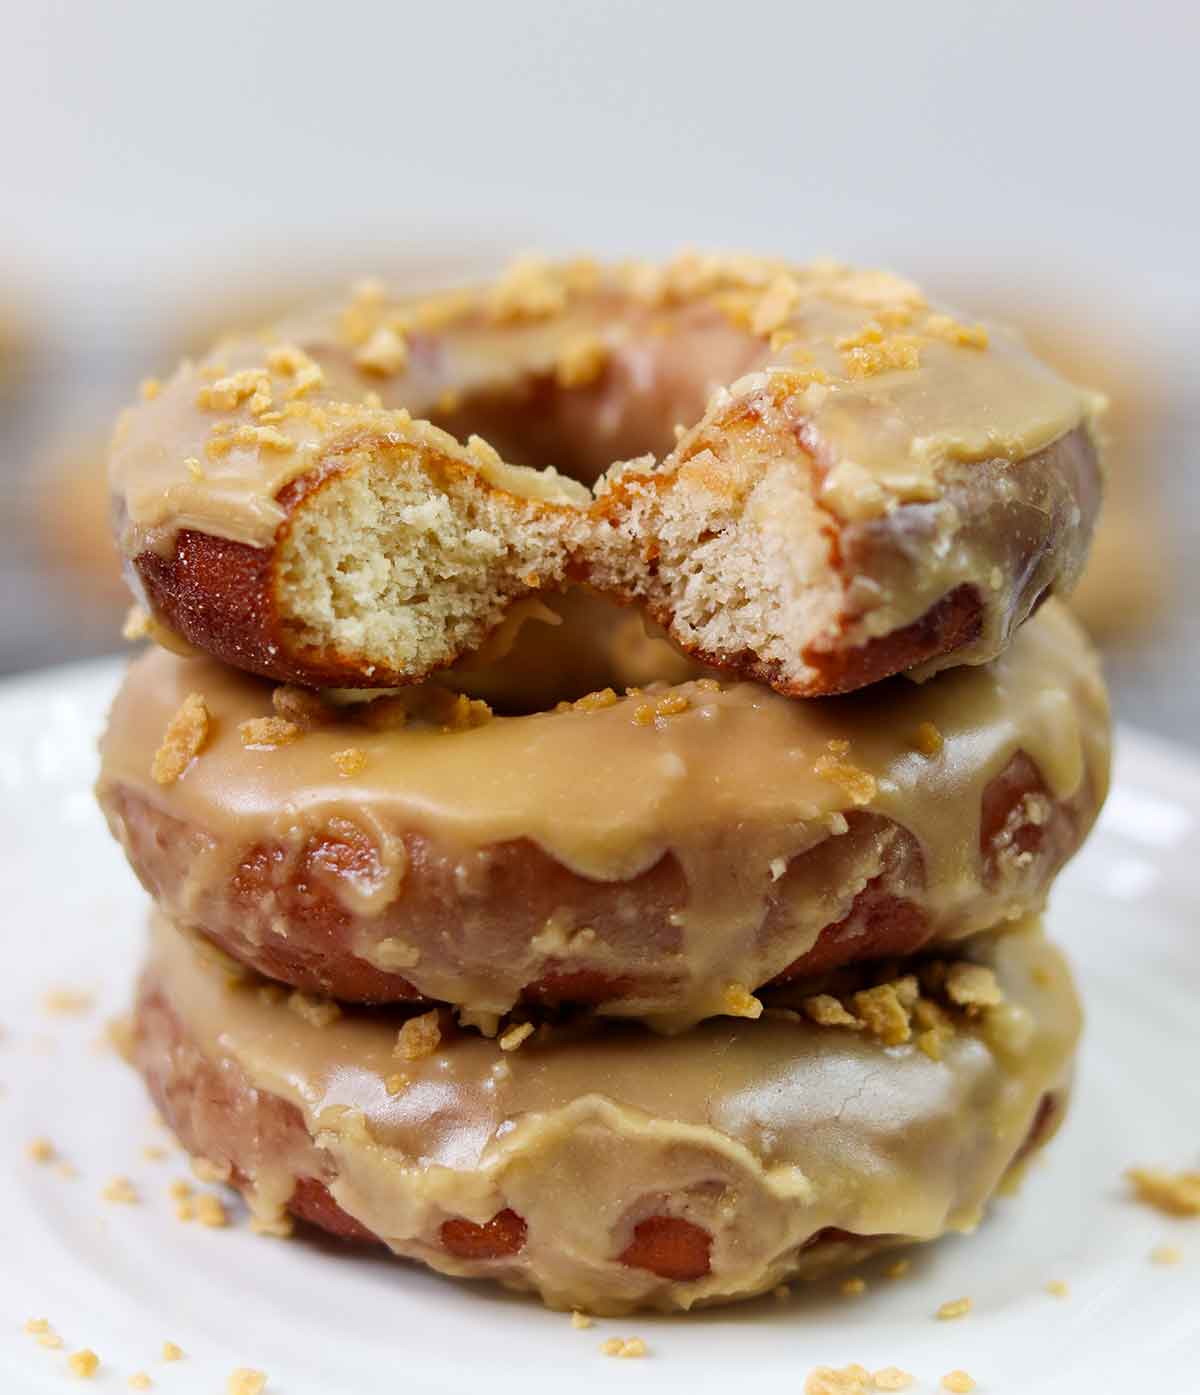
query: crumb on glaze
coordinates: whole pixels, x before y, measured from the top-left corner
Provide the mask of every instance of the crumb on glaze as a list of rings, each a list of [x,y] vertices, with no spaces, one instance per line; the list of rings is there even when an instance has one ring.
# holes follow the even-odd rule
[[[517,1050],[534,1032],[535,1028],[533,1023],[527,1021],[520,1023],[514,1024],[505,1030],[498,1038],[498,1044],[502,1051],[509,1052]]]
[[[331,999],[311,995],[295,989],[287,998],[287,1004],[290,1010],[311,1026],[322,1028],[329,1026],[341,1017],[341,1007]]]
[[[303,733],[301,726],[290,720],[276,716],[265,716],[246,720],[239,723],[238,730],[243,747],[254,749],[272,749],[297,741]]]
[[[926,757],[933,758],[942,752],[944,745],[944,739],[937,725],[930,721],[924,721],[919,724],[913,736],[913,744],[915,749]]]
[[[407,1020],[399,1030],[394,1048],[394,1055],[403,1060],[414,1061],[428,1057],[434,1053],[441,1041],[441,1034],[438,1011],[434,1009],[424,1014]]]
[[[162,741],[152,761],[151,774],[154,781],[162,785],[172,784],[183,775],[193,759],[203,750],[210,734],[210,719],[203,695],[194,692],[189,694],[167,724]]]
[[[352,747],[333,753],[331,759],[341,775],[348,778],[360,773],[365,768],[367,761],[366,753],[360,748]]]

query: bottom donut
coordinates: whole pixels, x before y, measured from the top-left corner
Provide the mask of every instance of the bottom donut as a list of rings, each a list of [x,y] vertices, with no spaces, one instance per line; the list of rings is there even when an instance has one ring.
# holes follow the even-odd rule
[[[186,1147],[244,1192],[258,1221],[276,1229],[290,1214],[349,1239],[374,1241],[450,1275],[487,1278],[539,1293],[547,1305],[613,1315],[639,1308],[676,1309],[752,1296],[791,1278],[821,1276],[884,1248],[973,1228],[1004,1177],[1053,1134],[1063,1114],[1081,1019],[1068,967],[1036,922],[957,945],[955,959],[927,959],[839,977],[778,999],[756,1020],[716,1018],[675,1037],[661,1037],[638,1025],[582,1017],[508,1029],[494,1040],[459,1027],[446,1012],[406,1020],[394,1011],[346,1010],[285,991],[238,966],[157,916],[136,1005],[132,1056],[162,1113]]]

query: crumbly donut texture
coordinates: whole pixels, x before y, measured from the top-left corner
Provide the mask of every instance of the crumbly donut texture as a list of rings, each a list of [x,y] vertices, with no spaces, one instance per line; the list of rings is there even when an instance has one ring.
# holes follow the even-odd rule
[[[132,1058],[182,1142],[243,1188],[260,1222],[275,1228],[287,1208],[338,1233],[378,1240],[447,1274],[487,1278],[539,1293],[550,1306],[613,1314],[639,1307],[673,1309],[752,1296],[788,1279],[823,1274],[885,1246],[973,1229],[1006,1173],[1054,1130],[1067,1089],[1079,1026],[1078,1004],[1065,964],[1035,923],[965,947],[976,967],[960,966],[966,993],[941,969],[952,1010],[925,1009],[948,1024],[936,1057],[914,1040],[888,1047],[874,1033],[816,1024],[789,1008],[773,1008],[757,1021],[713,1020],[680,1037],[656,1037],[640,1027],[588,1018],[543,1028],[512,1051],[473,1032],[446,1032],[418,1059],[396,1059],[396,1020],[349,1013],[320,1025],[290,1011],[274,987],[230,972],[199,943],[158,919],[139,995]],[[916,1015],[935,976],[912,964],[891,991]]]
[[[1101,485],[1092,425],[1099,401],[1056,377],[1010,331],[960,322],[898,277],[822,263],[801,268],[755,258],[690,255],[660,267],[521,263],[490,286],[398,302],[370,282],[343,304],[260,336],[231,340],[153,389],[119,424],[109,462],[123,549],[135,586],[165,627],[225,661],[275,678],[323,686],[390,686],[417,681],[481,645],[519,599],[583,581],[645,611],[696,657],[798,696],[850,690],[915,665],[938,667],[993,658],[1046,593],[1070,590],[1083,566]]]
[[[274,978],[336,998],[380,1002],[419,996],[498,1014],[522,1000],[582,1002],[675,1031],[711,1014],[754,1011],[747,994],[775,980],[966,936],[1039,908],[1057,871],[1085,838],[1107,791],[1111,720],[1095,656],[1075,621],[1052,601],[993,665],[949,671],[919,685],[901,677],[868,692],[816,702],[791,701],[757,685],[697,678],[620,695],[608,687],[547,711],[499,717],[478,700],[429,686],[337,708],[297,689],[278,689],[205,658],[185,660],[154,648],[135,662],[116,701],[103,742],[98,799],[140,879],[167,912]],[[515,697],[500,664],[472,676],[477,685]],[[642,651],[620,643],[613,668],[641,663]],[[178,715],[204,710],[204,733]],[[182,725],[190,741],[182,752],[171,741]],[[538,696],[557,675],[530,679]]]

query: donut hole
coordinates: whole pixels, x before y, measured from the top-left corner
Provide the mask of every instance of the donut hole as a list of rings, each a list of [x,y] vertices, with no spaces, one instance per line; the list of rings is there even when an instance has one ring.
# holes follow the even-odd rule
[[[495,711],[509,716],[551,710],[559,701],[571,701],[609,687],[618,692],[659,682],[673,684],[715,675],[713,670],[687,656],[639,612],[578,586],[561,594],[515,604],[498,632],[485,644],[483,650],[450,668],[445,680],[457,690],[487,701]]]
[[[539,469],[549,467],[590,487],[613,462],[651,454],[660,459],[676,446],[676,425],[690,425],[700,418],[713,391],[759,365],[763,351],[762,340],[739,329],[711,306],[692,305],[657,314],[625,303],[620,309],[621,323],[604,325],[575,339],[598,348],[591,371],[571,373],[565,356],[557,365],[504,385],[458,395],[449,409],[431,414],[433,422],[465,442],[472,434],[484,437],[507,461]]]

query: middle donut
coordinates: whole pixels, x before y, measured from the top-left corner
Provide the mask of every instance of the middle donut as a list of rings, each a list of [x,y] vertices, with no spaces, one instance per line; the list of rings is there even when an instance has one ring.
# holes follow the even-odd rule
[[[756,685],[701,678],[617,692],[605,688],[545,712],[497,716],[480,700],[432,686],[339,707],[307,691],[278,687],[203,658],[184,659],[156,649],[136,660],[114,705],[103,746],[99,799],[139,878],[168,914],[265,974],[306,991],[374,1003],[422,997],[452,1003],[485,1021],[522,1003],[580,1003],[675,1031],[713,1014],[758,1015],[758,987],[977,933],[1040,907],[1056,873],[1083,841],[1107,792],[1110,712],[1093,650],[1063,608],[1051,601],[991,665],[947,671],[921,685],[899,678],[847,697],[795,702]]]

